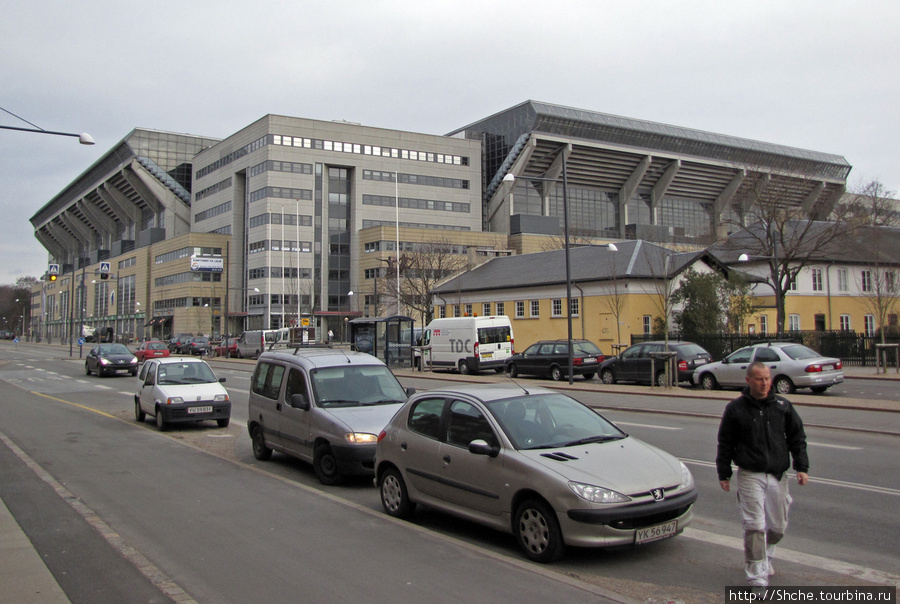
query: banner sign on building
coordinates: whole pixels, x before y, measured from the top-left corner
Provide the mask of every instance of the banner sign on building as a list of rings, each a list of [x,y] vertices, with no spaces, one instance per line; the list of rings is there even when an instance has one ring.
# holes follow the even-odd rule
[[[223,272],[224,268],[224,259],[220,257],[191,256],[190,263],[191,271],[208,272]]]

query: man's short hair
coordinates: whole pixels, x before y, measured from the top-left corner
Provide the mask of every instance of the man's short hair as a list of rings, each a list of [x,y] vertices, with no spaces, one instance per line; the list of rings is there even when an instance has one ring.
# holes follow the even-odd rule
[[[747,367],[746,374],[747,377],[750,377],[755,369],[767,369],[766,364],[760,361],[755,361]]]

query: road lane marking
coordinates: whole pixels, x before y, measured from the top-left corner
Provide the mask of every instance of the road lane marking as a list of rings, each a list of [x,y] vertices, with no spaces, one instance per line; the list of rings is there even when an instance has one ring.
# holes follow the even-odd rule
[[[622,426],[626,426],[646,428],[654,429],[667,430],[671,430],[675,431],[682,430],[682,428],[678,427],[655,425],[645,424],[625,422],[613,422],[617,425]]]
[[[900,576],[886,572],[854,564],[787,549],[779,546],[774,553],[776,559],[816,568],[841,575],[884,585],[895,585],[900,584]],[[691,527],[687,527],[682,534],[683,537],[742,551],[744,547],[743,538],[733,537],[718,534]]]
[[[133,546],[101,519],[99,515],[85,504],[7,437],[4,433],[0,432],[0,440],[28,467],[42,480],[52,488],[61,499],[67,503],[121,555],[155,586],[179,604],[197,604],[196,601]]]
[[[900,489],[856,483],[819,477],[809,477],[810,484],[820,484],[864,491],[874,493],[900,497]],[[711,462],[684,458],[679,458],[686,464],[712,468],[716,467],[715,462]],[[795,474],[790,473],[791,477]]]
[[[810,441],[809,440],[808,445],[813,446],[817,446],[826,448],[830,448],[855,451],[864,449],[861,447],[847,446],[841,445],[829,444]]]
[[[35,391],[29,391],[33,394],[69,405],[83,409],[110,418],[119,419],[115,416],[87,406],[72,402],[49,395]]]

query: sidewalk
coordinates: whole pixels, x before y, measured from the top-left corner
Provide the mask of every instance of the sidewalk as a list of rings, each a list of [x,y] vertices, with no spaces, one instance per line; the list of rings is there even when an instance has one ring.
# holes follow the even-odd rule
[[[0,570],[0,602],[24,604],[69,604],[69,600],[37,552],[8,509],[5,503],[0,498]]]

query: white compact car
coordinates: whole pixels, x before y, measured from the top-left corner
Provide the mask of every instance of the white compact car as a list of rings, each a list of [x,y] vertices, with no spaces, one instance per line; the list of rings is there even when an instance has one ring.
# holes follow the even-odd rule
[[[219,427],[228,427],[230,419],[231,405],[228,394],[222,384],[226,378],[218,379],[206,362],[197,358],[175,357],[147,359],[141,370],[139,389],[134,398],[136,421],[143,422],[147,414],[154,415],[159,430],[164,430],[173,423],[215,420]]]

